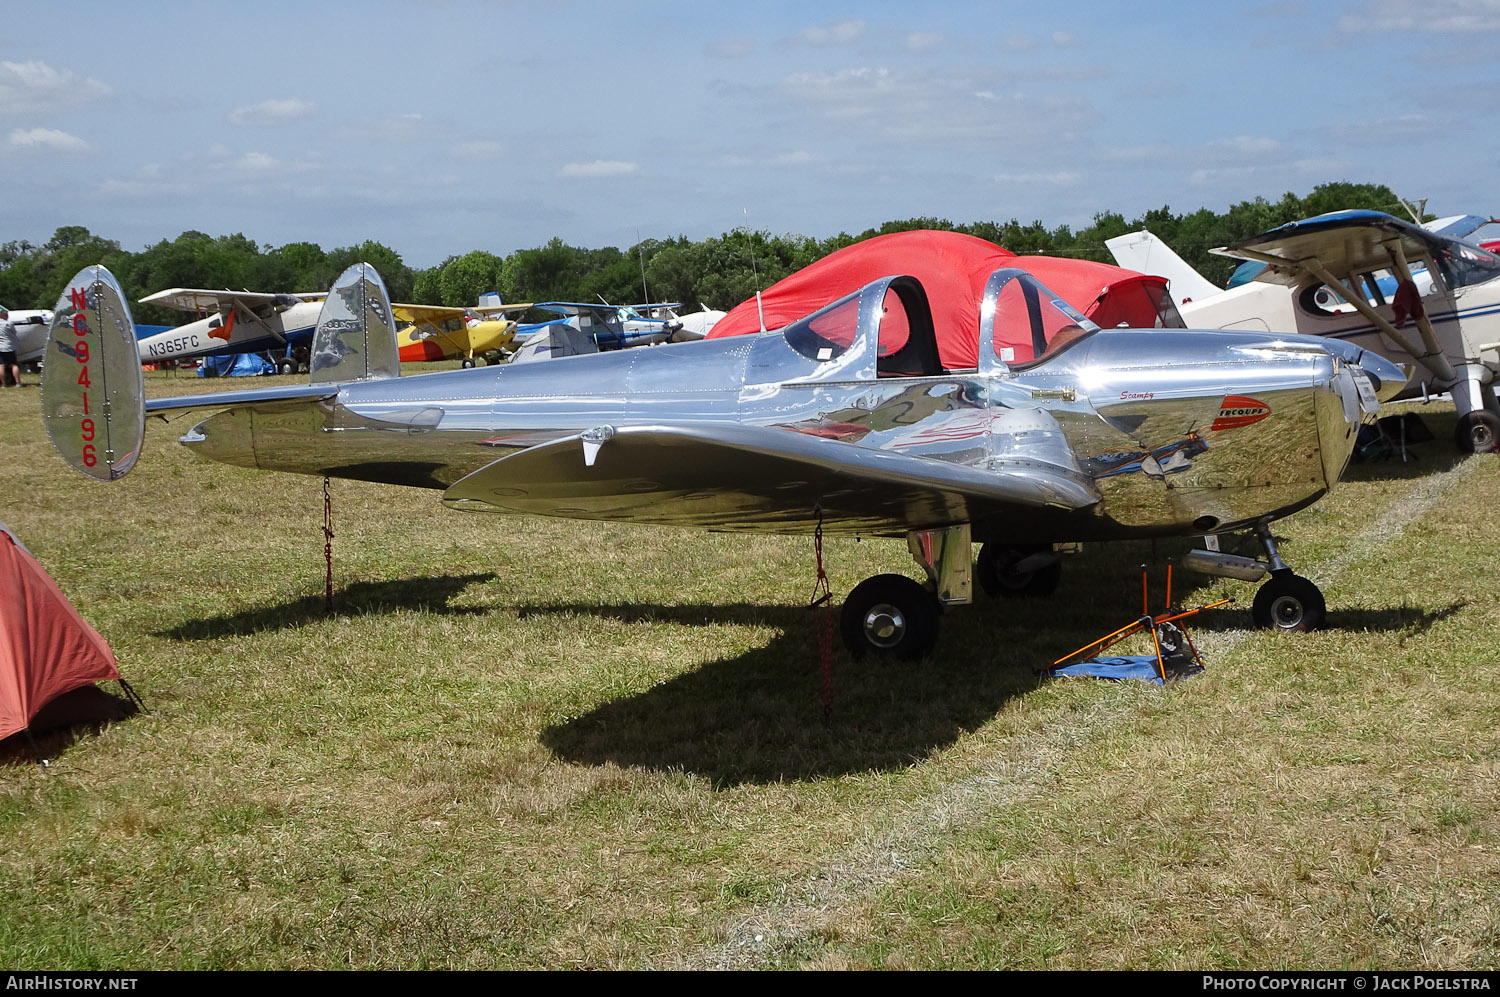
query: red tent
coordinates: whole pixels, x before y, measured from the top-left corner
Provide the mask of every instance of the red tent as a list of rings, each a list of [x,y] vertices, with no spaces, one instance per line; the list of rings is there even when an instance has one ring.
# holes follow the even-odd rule
[[[34,558],[0,525],[0,739],[27,728],[38,712],[54,698],[97,681],[120,678],[116,660],[107,643],[80,615]]]
[[[1162,324],[1157,302],[1166,301],[1166,281],[1102,263],[1049,257],[1020,257],[988,241],[956,232],[917,230],[876,237],[836,251],[773,285],[761,294],[766,329],[781,328],[881,277],[901,274],[915,276],[925,288],[932,308],[941,364],[949,370],[976,368],[980,303],[989,274],[1002,267],[1018,267],[1036,275],[1041,282],[1101,326],[1153,327]],[[735,307],[710,330],[709,338],[760,332],[756,301],[752,298]],[[999,329],[999,346],[1011,346],[1018,363],[1032,358],[1030,330],[1016,329],[1012,339]]]

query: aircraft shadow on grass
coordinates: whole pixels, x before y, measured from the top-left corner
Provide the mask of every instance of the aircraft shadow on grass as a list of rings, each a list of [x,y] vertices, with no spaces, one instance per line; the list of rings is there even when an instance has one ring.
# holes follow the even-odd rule
[[[852,660],[837,647],[832,658],[830,715],[825,716],[817,610],[743,605],[661,607],[644,604],[531,606],[520,614],[593,614],[630,623],[654,621],[696,626],[736,623],[776,627],[781,632],[767,645],[734,658],[715,659],[641,693],[609,701],[541,732],[541,742],[565,761],[594,765],[605,763],[698,773],[719,787],[903,768],[989,721],[1012,699],[1036,688],[1043,680],[1035,671],[1131,619],[1132,608],[1122,599],[1117,620],[1099,608],[1061,597],[1056,600],[978,604],[978,612],[957,613],[945,620],[945,637],[934,654],[919,663]],[[1333,611],[1329,625],[1361,630],[1425,629],[1459,609],[1461,603],[1429,613],[1409,608]],[[1248,629],[1250,622],[1248,608],[1202,614],[1196,631]]]
[[[381,581],[358,582],[336,589],[333,602],[333,616],[352,617],[381,614],[402,610],[415,610],[440,615],[469,615],[490,612],[487,607],[451,606],[450,601],[468,587],[490,581],[496,577],[492,571],[452,576],[439,575]],[[299,597],[278,605],[258,607],[231,614],[191,620],[158,632],[156,636],[180,640],[201,640],[244,635],[263,631],[294,628],[329,616],[325,596],[318,594]]]

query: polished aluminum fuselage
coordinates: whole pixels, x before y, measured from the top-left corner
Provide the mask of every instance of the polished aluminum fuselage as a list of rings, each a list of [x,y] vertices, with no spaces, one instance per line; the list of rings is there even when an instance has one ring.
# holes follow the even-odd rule
[[[975,540],[1026,543],[1221,532],[1289,514],[1319,498],[1337,479],[1349,460],[1362,412],[1352,370],[1313,339],[1256,333],[1124,330],[1096,332],[1050,358],[1020,370],[993,361],[977,370],[926,377],[875,377],[873,361],[819,362],[801,355],[777,332],[535,363],[336,384],[323,396],[278,400],[254,391],[197,426],[183,441],[210,459],[244,466],[444,489],[502,457],[602,427],[738,424],[818,437],[838,447],[867,448],[979,469],[1028,467],[1098,493],[1085,508],[1049,505],[1022,516],[990,514],[971,522]],[[814,520],[740,522],[708,494],[696,503],[648,506],[638,515],[602,515],[585,500],[518,510],[540,514],[783,532],[809,532]],[[952,525],[933,512],[933,522],[911,521],[903,529],[852,514],[824,524],[831,531],[887,534]],[[733,478],[735,455],[726,454],[722,474]]]

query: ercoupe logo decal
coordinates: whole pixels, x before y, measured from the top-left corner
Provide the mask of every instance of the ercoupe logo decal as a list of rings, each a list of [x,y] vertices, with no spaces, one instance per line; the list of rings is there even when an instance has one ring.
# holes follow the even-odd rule
[[[1271,408],[1263,402],[1247,396],[1230,395],[1223,399],[1218,416],[1209,428],[1213,431],[1218,431],[1241,428],[1262,420],[1271,414]]]

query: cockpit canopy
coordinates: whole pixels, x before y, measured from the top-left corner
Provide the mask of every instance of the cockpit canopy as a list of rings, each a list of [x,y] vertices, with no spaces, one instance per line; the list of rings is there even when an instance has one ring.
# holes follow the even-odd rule
[[[809,360],[838,366],[843,377],[890,377],[935,376],[943,373],[934,332],[932,311],[922,285],[912,276],[895,276],[876,281],[783,328],[782,335],[793,350]],[[1044,361],[1099,330],[1095,324],[1027,272],[1005,267],[991,274],[978,310],[980,371],[1030,366]]]

